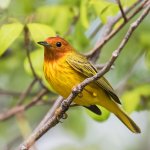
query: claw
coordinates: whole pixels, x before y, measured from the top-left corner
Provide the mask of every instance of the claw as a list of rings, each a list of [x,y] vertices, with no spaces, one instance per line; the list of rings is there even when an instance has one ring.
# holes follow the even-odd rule
[[[60,122],[61,117],[60,113],[61,115],[61,108],[57,108],[55,112],[55,115],[58,121]]]
[[[67,119],[68,116],[67,113],[64,113],[62,117],[62,119]]]
[[[74,87],[73,88],[72,92],[76,94],[80,93],[81,91],[81,87],[82,86],[78,85]]]
[[[62,110],[59,106],[59,108],[57,108],[55,112],[55,116],[56,116],[58,121],[61,123],[63,122],[59,120],[61,119],[65,119],[69,116],[65,113],[62,114]]]

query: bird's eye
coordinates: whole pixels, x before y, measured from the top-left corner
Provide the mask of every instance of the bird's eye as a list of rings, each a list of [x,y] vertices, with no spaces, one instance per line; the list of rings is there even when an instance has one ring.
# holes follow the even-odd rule
[[[61,42],[57,42],[56,45],[57,47],[61,47],[62,43],[61,45]]]

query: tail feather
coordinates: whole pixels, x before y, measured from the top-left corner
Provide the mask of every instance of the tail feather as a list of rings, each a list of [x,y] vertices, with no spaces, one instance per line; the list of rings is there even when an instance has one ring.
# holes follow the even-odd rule
[[[128,129],[134,133],[141,133],[141,130],[140,129],[132,119],[126,114],[118,104],[113,101],[109,99],[104,102],[106,103],[101,104],[103,103],[99,104],[104,107],[110,111],[111,112],[115,114],[120,120],[121,121],[123,122]]]
[[[124,112],[120,109],[120,112],[116,114],[115,114],[120,120],[121,121],[127,126],[129,130],[130,130],[134,133],[141,133],[141,130],[140,129],[132,119]]]

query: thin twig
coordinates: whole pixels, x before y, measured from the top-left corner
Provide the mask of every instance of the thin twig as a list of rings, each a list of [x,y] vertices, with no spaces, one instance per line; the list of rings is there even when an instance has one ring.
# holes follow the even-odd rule
[[[13,91],[2,89],[0,89],[0,95],[13,96],[19,97],[24,93],[22,92]],[[30,97],[36,94],[36,92],[31,92],[33,93],[28,93],[28,95],[26,96]]]
[[[38,79],[38,76],[37,76],[32,64],[30,56],[30,44],[29,31],[28,27],[25,25],[24,28],[24,36],[25,46],[26,48],[27,56],[31,70],[32,70],[32,75],[33,73],[34,78]]]
[[[34,98],[33,99],[29,104],[25,105],[25,110],[33,106],[40,101],[42,97],[48,93],[48,90],[44,89],[43,88],[39,94],[38,92],[38,95]]]
[[[147,0],[145,0],[132,14],[128,17],[128,21],[124,22],[116,29],[112,30],[113,31],[109,33],[111,34],[109,34],[96,44],[96,47],[95,47],[91,50],[89,54],[85,55],[92,61],[95,62],[99,56],[100,52],[100,51],[105,44],[120,31],[127,23],[128,22],[136,15],[142,10],[145,4],[146,2],[147,4]]]
[[[106,64],[96,64],[98,65],[94,65],[96,66],[97,70],[101,70],[105,65]],[[114,69],[116,67],[113,65],[112,64],[111,69]]]
[[[44,85],[43,84],[41,80],[36,73],[33,66],[30,56],[30,40],[29,36],[30,38],[29,34],[29,30],[27,26],[25,24],[24,29],[24,38],[26,50],[26,52],[29,64],[33,75],[35,79],[36,79],[40,82],[39,83],[41,86],[42,87],[46,89],[48,88]]]
[[[120,0],[116,0],[120,9],[122,16],[124,20],[125,23],[127,20],[126,16],[121,3]]]
[[[150,10],[150,6],[148,6],[143,12],[137,20],[133,23],[132,23],[130,27],[120,44],[118,48],[113,52],[111,57],[110,59],[103,68],[102,70],[95,75],[91,77],[86,79],[72,90],[71,94],[69,95],[67,99],[63,101],[60,108],[59,109],[59,113],[58,111],[56,116],[55,114],[51,119],[48,120],[46,124],[44,124],[42,128],[40,128],[37,132],[33,134],[21,145],[19,149],[22,150],[28,150],[34,143],[37,140],[46,132],[51,128],[57,124],[58,124],[60,119],[62,118],[64,113],[68,110],[70,105],[75,97],[81,92],[82,92],[83,88],[95,80],[96,80],[101,77],[107,72],[108,72],[115,61],[124,47],[135,30],[147,15],[148,14]],[[58,116],[60,117],[58,120]]]
[[[10,118],[11,117],[12,117],[20,112],[24,111],[32,107],[32,106],[36,106],[34,105],[39,102],[43,96],[47,94],[49,92],[45,89],[44,89],[39,93],[37,94],[39,95],[37,95],[33,98],[29,104],[23,105],[18,105],[12,108],[7,111],[0,114],[0,121],[6,120]]]
[[[16,106],[12,108],[5,112],[1,113],[0,114],[0,121],[3,121],[8,119],[18,113],[24,110],[24,106]]]
[[[0,95],[4,95],[13,96],[19,96],[23,93],[19,92],[11,91],[8,90],[0,89]]]
[[[113,28],[117,22],[121,19],[122,19],[122,15],[121,13],[117,13],[119,14],[114,17],[110,17],[107,24],[103,25],[102,29],[101,27],[102,33],[102,37],[101,35],[99,39],[96,43],[93,49],[87,54],[86,55],[89,59],[90,61],[95,62],[96,62],[96,61],[100,56],[100,52],[101,54],[102,47],[99,47],[101,42],[101,44],[106,44],[104,43],[103,42],[104,38],[108,36],[111,32],[113,29]],[[137,0],[134,4],[129,7],[125,9],[124,13],[127,15],[131,10],[132,12],[134,8],[142,2],[142,0]],[[110,38],[111,40],[111,37]]]
[[[60,96],[59,96],[52,107],[47,113],[36,129],[34,131],[28,139],[29,143],[27,144],[32,145],[33,145],[35,141],[35,140],[38,135],[37,135],[41,129],[41,127],[42,129],[44,125],[48,123],[46,122],[50,122],[48,121],[51,120],[51,119],[54,115],[57,108],[59,108],[62,102],[63,98]]]
[[[23,101],[27,95],[31,92],[32,87],[33,87],[37,80],[37,78],[34,78],[33,80],[29,85],[25,91],[21,94],[19,99],[17,105],[20,105],[24,102]]]
[[[63,97],[61,96],[59,96],[55,101],[53,105],[52,106],[43,119],[38,126],[36,130],[37,130],[45,124],[55,113],[55,110],[59,107],[60,107],[61,104],[63,100]]]

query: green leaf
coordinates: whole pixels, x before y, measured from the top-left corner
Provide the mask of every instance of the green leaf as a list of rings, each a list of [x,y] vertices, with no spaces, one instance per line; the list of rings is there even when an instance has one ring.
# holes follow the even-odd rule
[[[52,5],[50,6],[45,6],[39,7],[35,13],[36,19],[39,22],[51,25],[51,28],[52,26],[54,30],[58,32],[58,34],[62,34],[66,33],[66,32],[71,24],[75,13],[74,11],[77,10],[73,8],[75,7],[71,7],[68,5]]]
[[[118,5],[115,3],[109,2],[105,0],[99,0],[101,1],[96,0],[92,0],[90,4],[94,9],[98,16],[100,16],[101,21],[104,23],[106,23],[108,18],[108,17],[116,15],[119,10]]]
[[[88,6],[88,1],[87,0],[83,0],[81,1],[80,12],[80,18],[82,25],[86,28],[90,27],[89,26],[88,17],[88,9],[87,4]]]
[[[17,38],[23,29],[23,25],[20,23],[13,23],[11,24],[7,24],[3,25],[0,29],[0,38],[1,36],[0,45],[0,54],[1,56]]]
[[[123,102],[123,106],[126,111],[130,113],[136,110],[140,104],[141,96],[149,96],[150,94],[150,85],[143,85],[141,86],[140,86],[130,91],[125,92],[122,97]]]
[[[110,114],[110,112],[104,108],[99,106],[96,107],[99,107],[102,112],[102,115],[98,115],[87,109],[86,110],[87,114],[92,118],[97,121],[102,122],[100,121],[105,121],[107,118],[108,120],[108,118]]]
[[[36,42],[45,40],[47,37],[51,37],[56,35],[54,30],[49,26],[44,24],[34,23],[30,23],[26,26],[28,26],[29,30],[34,41]]]
[[[44,74],[43,69],[44,53],[43,49],[36,49],[36,50],[31,53],[30,52],[30,56],[32,64],[32,65],[35,71],[39,78],[40,77],[43,81],[43,82],[47,88],[48,87],[51,91],[55,92],[46,80]],[[32,72],[32,70],[31,70],[29,62],[27,56],[24,61],[24,66],[25,70],[29,75],[33,75]]]
[[[42,77],[43,73],[42,69],[43,71],[43,61],[44,57],[43,59],[44,53],[45,52],[41,49],[38,49],[36,50],[31,53],[30,54],[31,61],[34,69],[36,73],[39,77]],[[24,66],[25,70],[28,74],[32,75],[32,73],[28,60],[27,56],[24,62]]]

